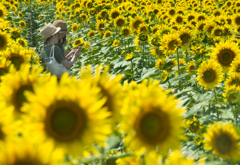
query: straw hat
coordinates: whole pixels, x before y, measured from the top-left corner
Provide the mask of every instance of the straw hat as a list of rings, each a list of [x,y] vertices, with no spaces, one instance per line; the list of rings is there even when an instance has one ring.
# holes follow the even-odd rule
[[[40,39],[45,40],[50,37],[57,33],[62,29],[59,27],[56,28],[55,26],[50,23],[49,23],[43,27],[40,31],[40,33],[42,36],[42,38]]]
[[[67,25],[65,21],[61,20],[56,20],[58,21],[54,21],[53,24],[55,27],[60,27],[61,28],[60,33],[71,34],[71,32],[68,32],[67,27]]]

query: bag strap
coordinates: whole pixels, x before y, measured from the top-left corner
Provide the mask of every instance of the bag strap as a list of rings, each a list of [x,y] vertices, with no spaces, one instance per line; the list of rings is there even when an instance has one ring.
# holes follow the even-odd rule
[[[54,44],[51,48],[50,54],[50,58],[51,57],[54,57],[54,49],[55,45]],[[52,53],[52,52],[53,52],[53,53]],[[52,56],[51,55],[52,54]]]

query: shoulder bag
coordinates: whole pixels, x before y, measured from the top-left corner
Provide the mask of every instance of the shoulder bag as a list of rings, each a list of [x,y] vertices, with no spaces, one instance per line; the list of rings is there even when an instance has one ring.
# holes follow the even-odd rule
[[[63,73],[68,72],[69,74],[71,73],[70,70],[69,70],[61,63],[59,64],[56,60],[54,56],[54,49],[55,45],[54,45],[51,47],[50,56],[49,58],[45,58],[45,61],[46,69],[49,70],[52,75],[56,75],[58,79],[59,78],[60,78]]]

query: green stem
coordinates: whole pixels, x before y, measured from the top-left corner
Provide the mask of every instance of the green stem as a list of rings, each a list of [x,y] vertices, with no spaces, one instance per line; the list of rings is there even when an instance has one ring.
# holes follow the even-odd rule
[[[131,78],[132,76],[132,82],[133,80],[134,73],[133,68],[133,63],[131,58],[131,66],[132,74]]]
[[[185,60],[186,58],[186,64],[188,61],[188,54],[187,49],[185,54],[186,56]]]
[[[180,76],[180,69],[179,60],[178,47],[177,49],[177,57],[178,69],[178,73]]]
[[[215,99],[215,103],[216,105],[217,103],[217,97],[216,92],[216,88],[214,88],[214,93]],[[215,108],[217,112],[217,119],[219,122],[219,111],[217,107],[216,106],[215,104],[215,107]]]
[[[104,148],[101,148],[101,154],[100,163],[101,165],[105,165],[104,156]]]
[[[233,109],[233,107],[234,106],[230,105],[232,113],[233,113],[236,125],[237,126],[238,126],[237,115],[237,111]]]

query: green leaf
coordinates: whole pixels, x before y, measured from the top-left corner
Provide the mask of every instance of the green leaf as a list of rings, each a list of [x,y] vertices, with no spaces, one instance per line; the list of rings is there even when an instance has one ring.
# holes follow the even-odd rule
[[[196,115],[198,113],[196,112],[202,111],[203,106],[205,106],[209,104],[208,101],[204,101],[204,102],[199,103],[195,105],[191,108],[190,109],[187,113],[186,111],[186,116]]]
[[[134,73],[131,72],[131,69],[127,69],[129,70],[125,70],[124,73],[127,75],[132,76]]]
[[[109,149],[113,148],[114,147],[121,142],[121,139],[117,136],[110,136],[109,138],[105,140],[106,148]]]

